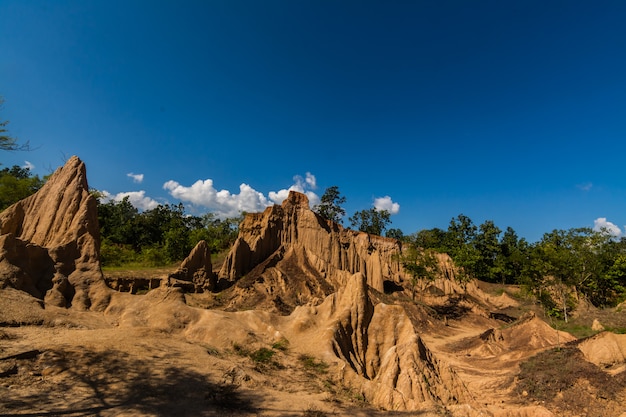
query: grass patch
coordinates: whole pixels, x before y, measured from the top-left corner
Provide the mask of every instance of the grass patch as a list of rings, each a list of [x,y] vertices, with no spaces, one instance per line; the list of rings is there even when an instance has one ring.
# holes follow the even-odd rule
[[[274,360],[274,357],[277,352],[274,350],[263,347],[256,350],[252,351],[236,343],[233,343],[233,351],[238,355],[250,358],[257,366],[257,371],[262,371],[264,366],[270,366],[276,368],[281,368],[281,364]]]
[[[351,402],[357,405],[362,407],[367,404],[367,400],[362,392],[359,392],[349,387],[344,387],[340,390],[339,395],[345,398]]]
[[[265,348],[261,348],[249,354],[249,356],[253,361],[257,363],[268,364],[272,362],[272,359],[276,352],[274,350]]]
[[[164,266],[150,266],[143,263],[129,263],[127,264],[113,266],[111,265],[107,266],[103,265],[102,270],[105,276],[110,278],[131,276],[137,278],[153,278],[159,276],[163,276],[175,271],[179,265],[178,263]]]
[[[283,338],[272,344],[272,349],[278,350],[284,352],[288,350],[289,346],[289,342],[287,339]]]
[[[583,324],[572,322],[565,323],[564,321],[559,321],[551,326],[560,331],[564,331],[569,333],[580,339],[588,337],[598,333],[598,332],[591,329],[591,326]]]
[[[298,357],[298,359],[304,367],[306,369],[314,372],[320,374],[327,374],[329,365],[323,361],[317,360],[313,357],[309,355],[303,354]]]
[[[605,330],[613,333],[620,334],[626,334],[626,327],[615,327],[605,326]]]

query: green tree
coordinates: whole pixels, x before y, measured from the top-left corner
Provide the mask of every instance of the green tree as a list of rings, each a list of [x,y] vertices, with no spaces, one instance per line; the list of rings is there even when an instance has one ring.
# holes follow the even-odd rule
[[[431,229],[425,229],[418,232],[412,235],[410,239],[417,246],[426,249],[433,249],[439,252],[446,252],[446,231],[438,228]]]
[[[353,227],[360,231],[375,235],[381,236],[389,223],[391,223],[390,214],[387,210],[377,210],[375,207],[368,210],[363,210],[355,212],[353,216],[349,218],[352,227]]]
[[[490,219],[481,224],[479,227],[473,243],[478,254],[479,259],[473,272],[477,278],[490,282],[494,282],[501,276],[502,272],[501,266],[498,261],[501,256],[501,247],[499,237],[501,231]]]
[[[454,258],[455,253],[461,250],[465,247],[473,244],[476,235],[477,229],[470,218],[460,213],[456,218],[452,218],[449,224],[445,237],[444,246],[447,252]]]
[[[11,151],[21,150],[23,151],[30,150],[28,142],[20,145],[15,137],[9,136],[7,128],[6,128],[10,121],[0,121],[0,150]],[[4,98],[0,97],[0,110],[4,102]]]
[[[321,198],[320,204],[313,208],[315,212],[325,219],[338,223],[342,223],[345,212],[341,205],[346,203],[346,198],[340,194],[338,186],[332,186],[327,188]]]
[[[568,310],[575,306],[575,302],[581,294],[591,299],[597,291],[599,282],[607,266],[606,262],[602,262],[602,254],[607,247],[610,236],[604,233],[593,231],[589,228],[575,228],[567,230],[556,230],[545,234],[536,247],[539,270],[543,279],[543,284],[551,288],[556,293],[562,314],[567,323],[568,317]]]
[[[508,226],[500,242],[500,253],[496,261],[500,272],[499,280],[504,284],[510,284],[521,283],[525,272],[530,267],[529,256],[529,246],[525,239],[519,239],[516,233],[511,227]]]
[[[608,269],[600,278],[598,282],[597,294],[594,300],[597,304],[604,305],[611,305],[623,301],[626,296],[626,254],[620,254],[615,257],[613,264]]]
[[[391,238],[402,241],[406,240],[404,234],[401,229],[396,228],[392,228],[387,230],[385,236]]]
[[[412,297],[414,301],[416,292],[419,291],[421,298],[427,286],[428,282],[435,280],[439,272],[439,264],[436,257],[436,252],[431,249],[424,249],[417,246],[412,241],[399,259],[404,269],[411,275]]]
[[[462,285],[469,281],[478,269],[478,264],[480,261],[480,254],[474,245],[476,236],[477,228],[469,217],[461,214],[451,220],[445,236],[445,250],[450,255],[458,269],[456,276]]]
[[[0,171],[0,212],[11,205],[37,192],[43,186],[44,181],[37,176],[32,175],[29,168],[25,168],[17,166],[10,168],[5,168]]]
[[[236,238],[241,217],[222,220],[210,212],[202,217],[186,215],[183,204],[171,205],[167,204],[159,205],[153,209],[141,212],[133,206],[128,197],[120,201],[110,201],[103,203],[99,198],[98,215],[103,252],[102,259],[105,266],[126,264],[135,262],[153,266],[159,266],[183,260],[200,240],[206,240],[214,253],[229,247]],[[92,191],[93,195],[103,197],[96,191]]]
[[[200,219],[200,227],[193,227],[191,233],[193,244],[201,240],[205,240],[209,246],[212,253],[218,253],[230,247],[237,238],[239,225],[243,219],[243,216],[231,218],[221,219],[214,213],[209,212],[203,215]]]
[[[108,240],[114,244],[125,244],[132,245],[137,252],[141,249],[138,237],[138,225],[137,218],[139,214],[138,210],[133,206],[128,197],[126,197],[118,202],[112,200],[106,203],[102,203],[99,199],[98,210],[98,219],[101,237]]]

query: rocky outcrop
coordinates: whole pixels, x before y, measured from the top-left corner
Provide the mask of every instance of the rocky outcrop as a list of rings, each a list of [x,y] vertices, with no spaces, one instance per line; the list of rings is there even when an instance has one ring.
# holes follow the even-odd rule
[[[60,306],[73,306],[80,309],[93,308],[101,309],[106,305],[108,293],[100,267],[99,256],[99,235],[96,200],[89,193],[84,162],[74,156],[61,168],[57,170],[37,193],[11,206],[0,214],[0,288],[11,287],[25,291],[49,304]]]
[[[388,410],[415,410],[434,409],[454,404],[473,402],[471,397],[454,371],[434,355],[415,331],[410,319],[402,307],[381,303],[374,305],[368,293],[368,286],[364,276],[359,273],[352,276],[344,287],[315,307],[300,307],[291,316],[291,325],[300,338],[308,340],[315,339],[326,346],[315,346],[320,350],[328,352],[342,362],[339,379],[361,393],[368,402]]]
[[[552,347],[564,345],[577,339],[569,333],[562,331],[555,330],[533,313],[529,313],[505,328],[490,328],[477,337],[468,338],[462,343],[456,345],[457,350],[475,358],[481,358],[520,359]]]
[[[386,281],[399,283],[403,281],[401,266],[397,259],[402,247],[397,240],[345,229],[340,225],[322,218],[310,210],[308,199],[304,194],[291,191],[288,198],[280,205],[269,207],[262,213],[248,214],[240,225],[239,234],[219,273],[219,278],[235,282],[240,289],[237,298],[258,298],[268,298],[285,306],[285,312],[289,313],[295,305],[307,302],[314,298],[322,299],[344,285],[352,274],[361,273],[373,289],[383,292]]]
[[[187,258],[183,260],[179,268],[173,273],[168,276],[168,285],[175,286],[185,287],[196,292],[208,291],[212,291],[216,289],[217,279],[216,275],[212,272],[211,252],[206,241],[201,240],[192,250]]]

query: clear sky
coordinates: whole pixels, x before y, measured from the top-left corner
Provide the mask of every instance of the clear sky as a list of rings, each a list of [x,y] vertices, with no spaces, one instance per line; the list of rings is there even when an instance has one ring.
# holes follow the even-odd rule
[[[392,225],[407,234],[433,227],[447,228],[451,218],[463,213],[478,224],[491,219],[502,229],[510,226],[532,243],[551,230],[609,224],[616,233],[626,233],[626,1],[501,1],[376,1],[284,0],[278,1],[0,0],[0,94],[5,100],[0,120],[10,120],[9,131],[36,150],[0,154],[3,166],[30,165],[36,174],[46,175],[74,154],[86,161],[90,186],[118,198],[128,193],[139,207],[182,201],[193,214],[213,211],[230,216],[239,210],[256,211],[282,198],[290,187],[305,191],[314,199],[335,184],[346,198],[348,215],[375,205],[392,210]]]

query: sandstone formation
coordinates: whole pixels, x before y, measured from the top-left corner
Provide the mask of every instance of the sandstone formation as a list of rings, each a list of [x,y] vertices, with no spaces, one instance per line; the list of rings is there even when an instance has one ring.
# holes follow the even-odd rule
[[[526,357],[551,347],[561,346],[577,339],[569,333],[553,329],[548,324],[531,313],[521,318],[511,325],[503,329],[493,328],[486,331],[476,338],[468,340],[466,346],[458,345],[462,350],[473,357],[486,358],[506,357],[508,359]]]
[[[596,332],[600,332],[605,330],[604,326],[600,323],[598,319],[594,319],[592,323],[591,329]]]
[[[308,349],[319,349],[329,357],[341,360],[339,375],[341,380],[363,395],[368,402],[387,410],[431,410],[459,403],[472,403],[471,397],[453,370],[433,354],[415,331],[410,319],[402,307],[380,303],[374,305],[370,296],[366,279],[360,272],[352,276],[344,286],[317,306],[298,307],[290,317],[291,330],[286,333],[309,341],[318,339],[320,344],[311,345]]]
[[[403,275],[397,256],[401,251],[401,244],[396,240],[345,229],[340,225],[322,218],[310,210],[308,199],[304,194],[291,191],[288,198],[280,205],[269,207],[262,213],[247,214],[240,226],[239,234],[219,273],[219,278],[238,283],[233,305],[241,305],[252,299],[257,307],[262,300],[268,300],[274,304],[276,312],[289,313],[297,306],[315,299],[320,300],[344,285],[353,273],[362,273],[371,287],[383,293],[386,283],[402,283]]]
[[[309,354],[333,366],[328,377],[360,394],[369,403],[386,410],[401,410],[440,411],[457,404],[473,404],[473,399],[453,370],[430,350],[414,329],[410,319],[401,307],[382,303],[374,304],[365,277],[358,272],[348,279],[345,286],[316,306],[300,306],[288,317],[257,310],[229,312],[197,309],[186,306],[181,289],[162,286],[135,300],[132,294],[116,293],[104,313],[119,326],[125,328],[143,327],[157,329],[168,334],[179,331],[192,341],[209,344],[220,349],[231,349],[235,345],[244,346],[250,350],[266,347],[280,340],[288,340],[291,351]]]
[[[578,347],[589,362],[593,363],[602,369],[612,374],[626,371],[626,334],[616,334],[609,332],[602,332],[581,342]]]
[[[212,270],[211,253],[206,241],[201,240],[192,250],[187,258],[183,260],[179,268],[173,273],[168,276],[168,285],[175,286],[179,286],[191,289],[196,292],[209,291],[216,290],[217,278]]]
[[[107,292],[99,261],[99,235],[96,200],[89,193],[84,162],[74,156],[62,167],[57,170],[37,193],[11,206],[0,214],[0,288],[11,287],[25,291],[49,304],[60,306],[71,306],[81,309],[93,308],[100,309],[107,303]]]

